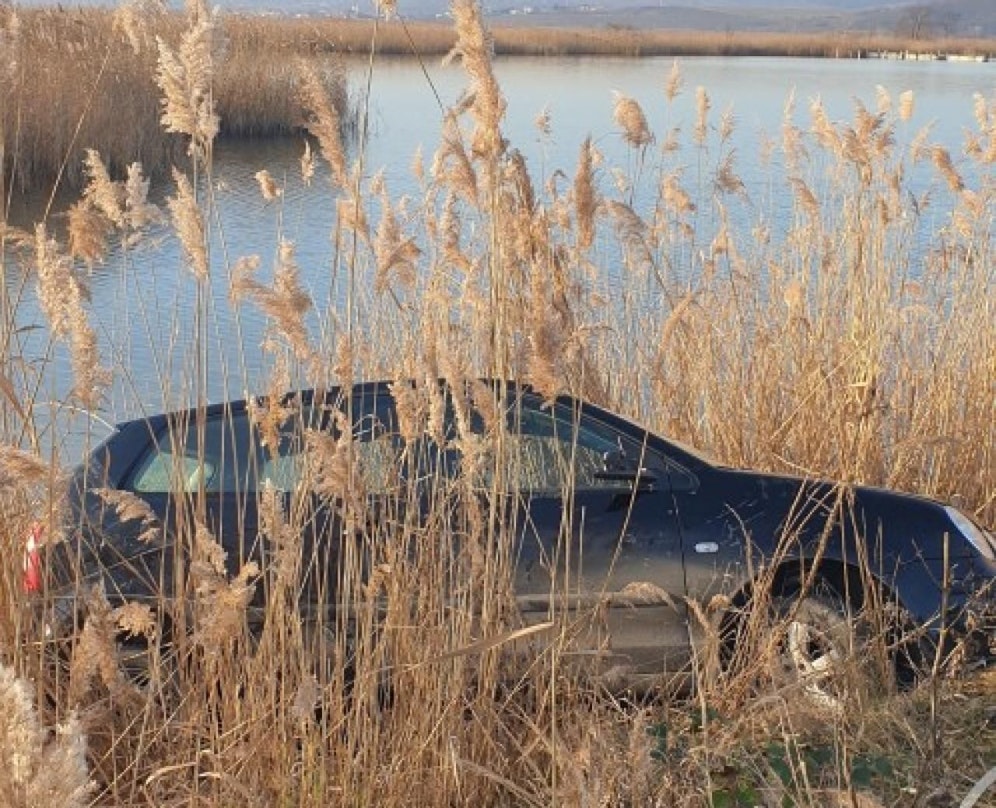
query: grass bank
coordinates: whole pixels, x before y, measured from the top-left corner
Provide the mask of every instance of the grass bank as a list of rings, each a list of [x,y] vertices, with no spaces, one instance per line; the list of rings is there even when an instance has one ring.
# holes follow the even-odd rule
[[[605,111],[631,150],[626,166],[611,166],[588,140],[559,183],[540,184],[503,132],[504,104],[477,7],[458,1],[454,35],[470,93],[447,117],[432,158],[413,166],[422,196],[395,200],[381,177],[346,158],[334,88],[304,72],[300,100],[315,150],[303,155],[301,176],[260,176],[261,199],[290,205],[280,183],[311,183],[320,160],[334,217],[327,263],[349,290],[333,303],[311,299],[290,242],[265,243],[239,256],[211,252],[221,220],[198,179],[210,174],[219,98],[166,85],[156,99],[189,165],[173,176],[165,209],[151,210],[142,181],[113,180],[99,154],[90,157],[72,245],[39,227],[18,252],[0,251],[20,272],[0,272],[0,706],[0,801],[9,806],[488,805],[874,806],[956,804],[994,762],[993,676],[928,669],[912,692],[898,693],[869,661],[889,652],[885,638],[854,629],[860,653],[832,710],[779,681],[770,664],[785,628],[763,624],[734,664],[718,667],[715,623],[705,613],[694,697],[617,698],[571,663],[572,635],[601,626],[601,608],[550,611],[560,629],[540,645],[523,635],[510,590],[516,531],[480,505],[502,497],[472,470],[510,450],[501,431],[473,434],[464,416],[450,447],[467,470],[430,488],[427,519],[401,506],[392,520],[370,521],[360,485],[364,469],[349,429],[303,452],[309,470],[286,507],[266,489],[239,493],[259,497],[266,522],[248,539],[268,547],[267,564],[226,569],[197,497],[178,498],[170,545],[182,572],[154,603],[126,603],[82,580],[76,641],[59,643],[44,630],[59,606],[50,592],[32,600],[22,592],[24,538],[41,521],[46,543],[76,542],[81,525],[61,521],[66,482],[60,456],[44,453],[41,379],[56,350],[71,355],[73,391],[55,405],[56,432],[102,412],[110,373],[130,377],[127,345],[108,345],[100,324],[105,299],[88,300],[87,266],[107,262],[126,296],[152,298],[155,279],[127,262],[150,221],[168,220],[184,257],[169,269],[194,291],[195,311],[173,313],[195,337],[180,357],[168,341],[152,345],[163,368],[162,400],[133,402],[138,412],[205,403],[205,378],[233,333],[210,328],[217,307],[260,310],[271,325],[264,345],[247,345],[270,368],[272,390],[386,377],[416,380],[401,441],[438,436],[437,378],[471,394],[457,402],[485,416],[489,402],[472,383],[479,375],[526,380],[543,393],[577,392],[739,465],[897,488],[959,502],[983,524],[996,524],[994,237],[996,118],[993,99],[976,99],[976,127],[961,144],[937,144],[915,113],[915,99],[878,93],[848,121],[833,123],[815,101],[803,126],[791,114],[764,149],[789,215],[772,215],[770,190],[745,187],[728,140],[734,117],[712,112],[706,87],[696,89],[696,118],[653,133],[641,107],[623,94]],[[297,611],[308,562],[300,540],[312,496],[339,507],[345,530],[321,538],[345,549],[335,597],[353,607],[318,618]],[[222,63],[205,58],[217,30],[201,3],[179,23],[191,88],[212,86]],[[29,278],[46,321],[24,323],[14,277]],[[125,677],[125,653],[136,646],[149,653],[146,678]],[[253,592],[267,592],[262,630],[249,632]],[[302,414],[265,408],[255,414],[260,430]],[[677,64],[659,102],[670,105],[686,89]],[[598,271],[608,253],[619,263],[616,286]],[[551,568],[549,589],[568,603],[571,592]],[[929,172],[928,188],[908,186],[913,169]],[[172,75],[173,51],[165,51],[155,70]],[[128,501],[127,514],[144,520],[140,502]],[[210,280],[220,275],[227,289],[213,296]],[[401,505],[426,492],[403,488]],[[150,525],[154,551],[165,526]]]

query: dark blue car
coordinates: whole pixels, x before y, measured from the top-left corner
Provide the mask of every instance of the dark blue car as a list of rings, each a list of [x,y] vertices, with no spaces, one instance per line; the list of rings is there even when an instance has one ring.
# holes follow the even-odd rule
[[[763,587],[765,608],[780,611],[790,624],[783,642],[785,663],[801,674],[818,679],[840,655],[833,626],[871,605],[887,606],[901,636],[923,640],[972,636],[973,652],[985,658],[991,650],[996,538],[953,507],[918,496],[724,467],[619,415],[566,396],[550,402],[523,385],[477,385],[477,399],[441,389],[436,423],[406,424],[395,385],[368,382],[350,390],[306,391],[286,397],[284,422],[264,428],[256,402],[239,401],[125,422],[76,472],[70,496],[72,514],[68,539],[29,561],[36,589],[43,586],[59,600],[61,614],[73,613],[78,593],[98,580],[113,603],[175,593],[176,525],[196,511],[225,548],[232,573],[249,558],[265,569],[273,555],[260,533],[257,492],[269,486],[301,515],[303,574],[301,608],[343,609],[335,593],[344,531],[343,496],[316,488],[308,458],[318,435],[351,452],[355,487],[371,520],[404,507],[430,508],[432,482],[461,479],[504,524],[492,533],[512,543],[514,600],[524,625],[548,623],[563,611],[597,610],[600,629],[587,652],[628,681],[648,680],[688,670],[691,651],[704,630],[701,614],[717,612],[729,647]],[[146,502],[158,520],[159,541],[147,541],[148,519],[124,519],[99,491],[130,491]],[[479,437],[470,468],[467,436]],[[492,398],[483,407],[481,388]]]

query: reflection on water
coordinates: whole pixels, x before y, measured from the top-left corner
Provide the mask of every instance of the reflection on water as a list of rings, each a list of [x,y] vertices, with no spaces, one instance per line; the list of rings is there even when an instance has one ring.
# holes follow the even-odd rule
[[[672,65],[669,59],[500,59],[496,67],[508,105],[504,134],[525,157],[538,190],[547,182],[570,183],[581,143],[589,134],[604,157],[602,180],[611,191],[615,166],[638,181],[621,192],[642,214],[655,193],[660,171],[682,170],[683,183],[702,195],[701,216],[712,216],[710,174],[731,153],[747,197],[729,212],[734,225],[748,225],[762,210],[775,228],[788,205],[783,169],[777,165],[777,151],[765,146],[778,141],[789,97],[795,96],[794,123],[808,128],[810,102],[820,98],[832,121],[851,121],[857,98],[874,113],[880,87],[897,103],[901,92],[913,90],[917,111],[907,131],[896,131],[897,142],[909,143],[923,125],[932,125],[929,141],[943,144],[959,155],[965,130],[973,129],[972,94],[994,95],[996,71],[992,65],[968,63],[700,58],[682,59],[683,92],[668,105],[663,92]],[[309,323],[316,338],[330,306],[341,308],[346,292],[332,241],[336,202],[326,175],[319,173],[309,185],[301,177],[302,140],[218,144],[213,176],[201,191],[210,194],[212,271],[203,327],[209,339],[207,382],[213,401],[259,389],[266,374],[258,349],[265,336],[265,321],[251,305],[235,313],[228,302],[228,269],[241,256],[259,255],[263,280],[268,279],[281,239],[295,244],[297,262],[318,310]],[[114,422],[184,398],[183,381],[193,363],[195,287],[170,228],[162,227],[144,247],[114,253],[91,273],[92,309],[105,361],[113,365],[116,380],[101,417]],[[363,151],[363,171],[368,178],[380,170],[390,196],[418,201],[423,193],[411,165],[419,152],[428,164],[438,143],[444,107],[454,104],[467,84],[458,67],[429,66],[428,76],[411,60],[379,60],[368,74],[366,62],[352,65],[354,95],[369,84],[369,139]],[[625,146],[611,115],[616,91],[638,99],[658,140],[643,154]],[[27,280],[18,310],[23,355],[30,364],[48,354],[48,344],[35,301],[33,280]],[[66,356],[59,348],[40,381],[40,399],[61,401],[70,385]],[[691,148],[698,86],[708,90],[712,131],[706,150]],[[47,199],[42,195],[15,199],[11,217],[23,226],[38,218]],[[265,167],[284,191],[278,201],[264,201],[254,176]],[[22,260],[8,254],[3,262],[9,291],[27,278]],[[662,157],[660,147],[672,129],[679,128],[683,150]],[[717,130],[722,114],[733,115],[732,133],[724,141]],[[537,128],[537,116],[549,113],[549,135]],[[608,272],[615,261],[610,246],[602,256]]]

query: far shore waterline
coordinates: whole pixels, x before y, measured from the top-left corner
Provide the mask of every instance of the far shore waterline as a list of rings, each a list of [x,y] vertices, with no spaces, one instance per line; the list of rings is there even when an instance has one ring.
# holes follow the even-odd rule
[[[490,20],[492,52],[496,56],[616,56],[620,57],[749,56],[828,58],[872,58],[996,62],[996,38],[937,37],[914,38],[868,31],[847,31],[814,33],[739,31],[713,31],[682,29],[641,29],[612,25],[594,27],[532,23],[523,19],[515,21],[503,18]],[[263,18],[274,23],[312,25],[318,50],[322,41],[345,53],[422,56],[446,55],[453,46],[454,36],[449,21],[358,18],[304,17],[291,19]]]

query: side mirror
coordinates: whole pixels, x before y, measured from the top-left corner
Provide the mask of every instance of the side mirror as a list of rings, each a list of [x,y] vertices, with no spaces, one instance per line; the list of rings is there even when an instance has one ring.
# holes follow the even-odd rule
[[[623,471],[634,471],[633,465],[626,456],[626,451],[623,447],[622,442],[622,438],[617,438],[617,448],[607,452],[602,455],[602,471],[613,473]]]

